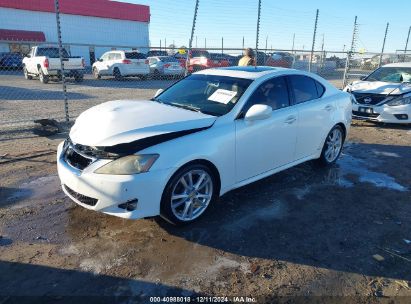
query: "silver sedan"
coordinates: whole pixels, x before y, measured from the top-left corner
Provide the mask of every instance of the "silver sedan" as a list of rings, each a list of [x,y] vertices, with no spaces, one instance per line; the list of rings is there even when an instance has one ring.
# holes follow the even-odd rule
[[[177,59],[171,56],[155,56],[153,57],[148,57],[151,75],[156,79],[170,77],[180,77],[184,75],[185,69],[180,63]]]

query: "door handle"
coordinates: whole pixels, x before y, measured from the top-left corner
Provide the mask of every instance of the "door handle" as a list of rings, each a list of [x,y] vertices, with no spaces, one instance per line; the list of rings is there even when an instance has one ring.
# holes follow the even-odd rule
[[[324,110],[329,111],[331,111],[335,108],[331,105],[326,105],[328,106],[325,106]]]
[[[295,116],[289,116],[285,121],[285,123],[290,124],[294,123],[297,119]]]

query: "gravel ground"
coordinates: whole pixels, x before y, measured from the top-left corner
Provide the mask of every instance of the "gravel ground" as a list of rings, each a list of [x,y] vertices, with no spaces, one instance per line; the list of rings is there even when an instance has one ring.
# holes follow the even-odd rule
[[[160,220],[152,219],[131,221],[96,213],[77,206],[66,198],[60,189],[55,166],[55,148],[66,134],[47,138],[34,135],[29,131],[25,132],[0,134],[0,152],[8,154],[0,160],[0,296],[49,296],[50,303],[64,296],[117,296],[116,301],[123,296],[133,296],[136,302],[149,303],[149,296],[251,296],[259,303],[271,303],[278,296],[293,300],[297,298],[317,303],[329,303],[328,295],[353,303],[376,303],[388,296],[403,299],[411,295],[410,284],[411,245],[404,240],[411,240],[411,131],[406,127],[402,128],[357,122],[353,127],[341,159],[331,168],[318,170],[309,162],[226,194],[199,223],[182,228],[172,227]]]

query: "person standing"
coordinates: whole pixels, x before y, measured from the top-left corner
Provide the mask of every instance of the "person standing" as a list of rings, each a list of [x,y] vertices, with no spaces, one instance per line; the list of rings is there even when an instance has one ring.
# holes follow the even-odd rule
[[[239,61],[238,66],[254,66],[256,65],[256,61],[255,57],[254,52],[251,48],[248,48],[244,50],[244,55]]]

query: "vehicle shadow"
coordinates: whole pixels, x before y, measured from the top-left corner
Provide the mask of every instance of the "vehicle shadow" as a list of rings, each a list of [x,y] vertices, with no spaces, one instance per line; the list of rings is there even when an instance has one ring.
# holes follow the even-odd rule
[[[0,301],[3,297],[2,303],[119,303],[149,303],[150,296],[162,297],[163,296],[193,296],[197,294],[192,291],[156,283],[147,282],[137,279],[128,279],[74,270],[13,262],[0,261]]]
[[[348,147],[339,162],[331,168],[316,169],[313,163],[306,163],[226,194],[220,200],[204,217],[194,224],[184,227],[174,227],[163,221],[158,221],[161,227],[170,234],[198,244],[242,256],[284,261],[338,271],[393,278],[411,280],[411,274],[408,270],[411,248],[402,239],[410,239],[411,223],[411,207],[410,203],[411,173],[406,170],[397,169],[411,167],[411,147],[381,145],[353,144]],[[386,259],[378,262],[372,257],[377,253]]]

